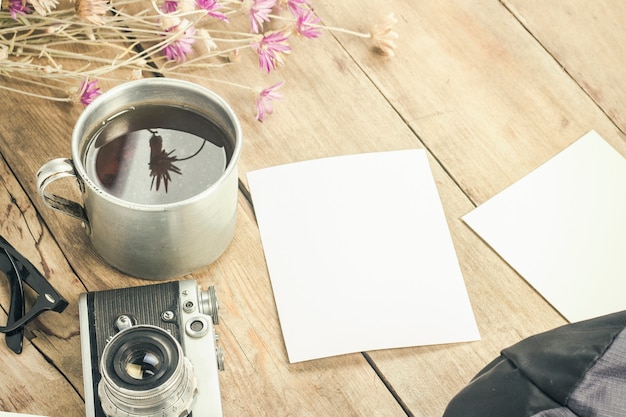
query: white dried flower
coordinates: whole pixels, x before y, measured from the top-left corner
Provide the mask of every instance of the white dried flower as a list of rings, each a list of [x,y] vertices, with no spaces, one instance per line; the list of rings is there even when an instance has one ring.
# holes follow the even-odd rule
[[[175,16],[163,16],[160,21],[160,25],[163,30],[166,31],[179,26],[182,22],[181,19]]]
[[[233,63],[237,62],[241,60],[241,53],[239,48],[236,49],[229,53],[227,57],[229,62]]]
[[[398,22],[394,14],[391,13],[385,17],[382,22],[373,26],[370,32],[373,45],[378,49],[381,54],[389,56],[395,56],[396,43],[395,42],[399,37],[398,33],[392,30],[393,26]]]
[[[218,48],[217,44],[213,41],[212,37],[206,29],[201,29],[197,31],[197,33],[202,42],[202,43],[206,49],[206,53],[208,53]]]
[[[196,10],[196,0],[179,0],[178,5],[178,11],[182,12],[183,13],[190,12]]]
[[[38,14],[42,16],[47,16],[45,15],[51,13],[52,9],[55,9],[58,4],[58,0],[30,0],[30,3]]]
[[[76,14],[84,21],[92,23],[96,25],[101,25],[105,23],[105,19],[104,17],[108,11],[109,8],[107,0],[76,0],[75,7]]]

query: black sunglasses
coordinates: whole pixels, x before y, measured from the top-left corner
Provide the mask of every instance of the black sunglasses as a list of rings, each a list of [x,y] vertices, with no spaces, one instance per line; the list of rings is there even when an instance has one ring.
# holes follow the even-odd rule
[[[9,285],[9,309],[5,326],[0,325],[0,332],[5,333],[7,346],[16,353],[21,353],[23,344],[24,326],[45,311],[52,310],[60,313],[66,308],[68,304],[35,267],[9,244],[4,238],[0,235],[0,271],[4,273]],[[24,283],[34,290],[38,296],[36,300],[28,312],[25,312],[26,303],[24,295]]]

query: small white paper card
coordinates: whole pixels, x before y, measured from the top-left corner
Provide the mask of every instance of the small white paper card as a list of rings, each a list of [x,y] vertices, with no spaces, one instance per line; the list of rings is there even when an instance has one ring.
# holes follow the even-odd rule
[[[602,138],[595,131],[588,133],[531,173],[463,217],[464,221],[568,320],[574,322],[626,309],[626,160]]]
[[[479,335],[444,214],[424,150],[408,150],[334,157],[272,167],[248,173],[248,180],[290,363],[361,351],[477,340]]]

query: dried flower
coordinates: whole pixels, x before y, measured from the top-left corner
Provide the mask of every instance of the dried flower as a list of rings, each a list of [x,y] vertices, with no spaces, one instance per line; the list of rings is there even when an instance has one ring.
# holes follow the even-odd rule
[[[282,3],[286,3],[288,8],[292,14],[293,15],[297,17],[300,13],[301,10],[306,10],[310,9],[310,1],[308,0],[282,0]]]
[[[168,61],[174,61],[180,63],[186,61],[186,57],[192,50],[193,45],[195,42],[195,28],[189,24],[188,20],[182,20],[181,22],[167,28],[165,32],[173,33],[173,40],[164,47],[162,51]]]
[[[237,62],[241,60],[241,53],[239,48],[237,48],[229,53],[227,57],[227,58],[230,63],[234,63]]]
[[[47,16],[45,15],[51,13],[53,9],[55,9],[58,4],[58,0],[30,0],[31,5],[32,5],[36,12],[42,16]]]
[[[170,32],[172,31],[179,26],[182,22],[182,20],[173,13],[171,14],[167,14],[161,17],[160,22],[160,27],[166,32]],[[176,4],[178,5],[178,1]]]
[[[81,103],[85,106],[89,105],[95,98],[101,95],[101,91],[97,84],[97,80],[90,81],[86,79],[87,80],[83,80],[79,89],[79,99]]]
[[[198,36],[205,48],[204,52],[209,53],[213,50],[218,49],[217,45],[212,38],[209,32],[205,29],[201,29],[197,31]]]
[[[177,11],[184,13],[192,12],[197,9],[196,8],[197,5],[196,0],[178,0],[178,7]]]
[[[249,78],[244,76],[242,81],[215,78],[214,68],[249,62],[243,54],[256,54],[261,72],[269,73],[284,63],[284,55],[292,51],[289,38],[292,34],[312,39],[321,36],[323,30],[368,39],[383,53],[390,55],[394,53],[396,34],[391,28],[396,21],[392,14],[368,33],[356,32],[349,29],[324,25],[313,11],[312,0],[151,0],[152,7],[146,7],[145,0],[0,0],[2,4],[0,38],[0,90],[23,93],[31,97],[88,104],[101,92],[97,82],[120,83],[143,77],[143,70],[156,75],[199,79],[212,83],[221,83],[254,92],[258,120],[262,121],[273,112],[272,103],[283,96],[278,91],[283,82],[260,91],[247,85]],[[225,29],[225,22],[236,27]],[[74,47],[83,42],[80,48]]]
[[[291,50],[290,46],[287,44],[288,36],[280,32],[268,32],[267,34],[263,35],[260,41],[252,43],[251,47],[258,53],[260,68],[268,73],[272,70],[276,69],[276,65],[283,65],[282,54],[285,53],[289,53]]]
[[[161,10],[165,13],[174,13],[178,8],[178,1],[176,0],[165,0],[161,8]]]
[[[10,13],[13,19],[17,20],[17,15],[25,15],[32,12],[25,0],[9,0],[8,4]]]
[[[263,29],[263,22],[269,22],[270,20],[269,16],[272,10],[276,3],[276,0],[252,0],[252,4],[248,6],[249,8],[249,17],[251,32],[256,33],[260,33]],[[249,0],[243,4],[249,3]]]
[[[296,31],[301,35],[307,38],[311,39],[318,38],[322,33],[320,25],[321,19],[315,16],[312,10],[307,10],[299,8],[296,13]]]
[[[256,113],[255,119],[263,123],[268,114],[272,114],[273,110],[272,101],[281,100],[284,94],[276,91],[277,90],[284,85],[284,81],[278,82],[280,83],[275,84],[268,88],[262,90],[258,95],[256,101],[257,115]]]
[[[221,4],[217,3],[217,0],[196,0],[196,3],[199,8],[205,10],[208,15],[222,21],[228,22],[228,19],[224,13],[217,11],[223,7]]]
[[[374,45],[379,51],[381,54],[394,57],[396,45],[395,40],[399,37],[398,33],[392,30],[392,27],[398,22],[394,14],[392,12],[384,18],[383,22],[372,27],[371,31],[372,41]]]
[[[108,4],[107,0],[76,0],[75,7],[76,14],[83,20],[87,22],[90,22],[96,25],[101,25],[105,23],[104,16],[108,10]]]

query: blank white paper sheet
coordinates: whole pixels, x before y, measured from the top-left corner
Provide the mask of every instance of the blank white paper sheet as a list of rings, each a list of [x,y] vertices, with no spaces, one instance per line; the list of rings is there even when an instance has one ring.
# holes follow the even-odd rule
[[[478,340],[479,335],[442,207],[425,152],[421,150],[408,150],[334,157],[284,165],[253,171],[247,175],[285,343],[290,363],[349,353],[382,349]]]
[[[595,131],[588,133],[531,173],[463,217],[464,221],[570,322],[575,322],[626,309],[626,160],[602,138]]]

